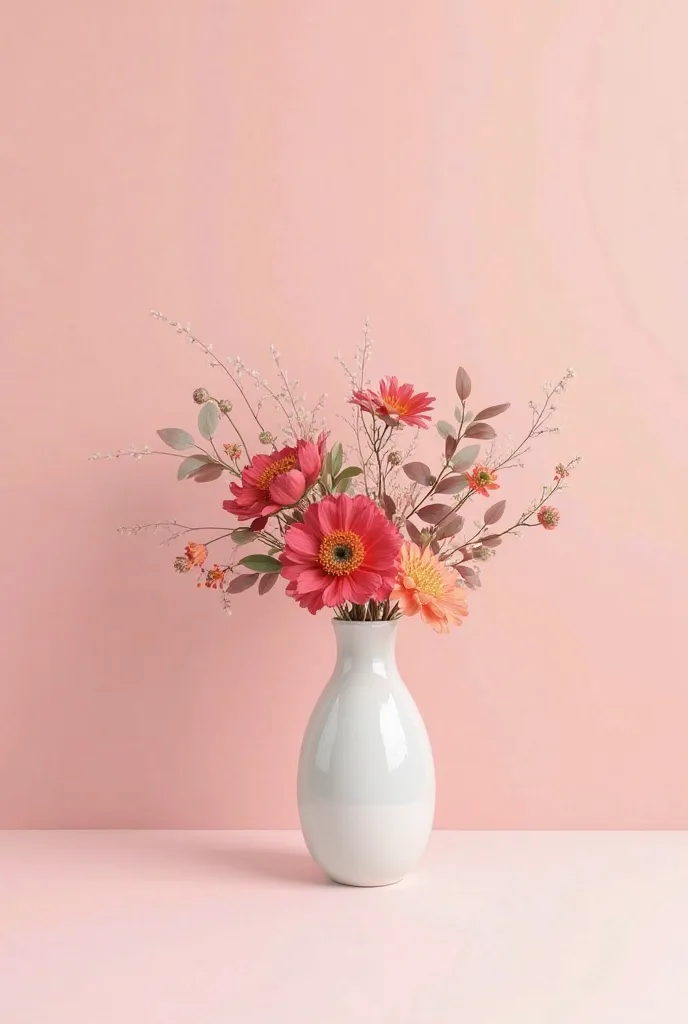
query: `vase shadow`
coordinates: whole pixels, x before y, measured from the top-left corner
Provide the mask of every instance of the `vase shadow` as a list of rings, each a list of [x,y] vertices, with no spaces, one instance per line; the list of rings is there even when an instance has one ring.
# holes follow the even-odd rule
[[[225,862],[235,873],[239,873],[245,877],[263,880],[267,879],[311,886],[334,885],[331,881],[318,867],[305,849],[299,850],[269,846],[259,846],[252,844],[246,847],[232,846],[220,851]]]
[[[312,886],[327,886],[335,884],[318,868],[305,847],[295,848],[288,832],[283,845],[273,832],[270,838],[262,839],[259,832],[246,837],[233,836],[225,843],[214,833],[195,832],[187,837],[182,833],[166,833],[162,839],[155,835],[145,837],[144,844],[148,854],[154,860],[162,860],[176,868],[210,871],[215,878],[224,875],[260,882],[269,881]]]

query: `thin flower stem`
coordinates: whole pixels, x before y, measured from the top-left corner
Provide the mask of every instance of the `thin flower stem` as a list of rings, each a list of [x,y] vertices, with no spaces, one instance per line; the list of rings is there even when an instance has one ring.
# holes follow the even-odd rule
[[[241,433],[229,414],[225,412],[222,413],[227,419],[236,433],[244,449],[245,454],[248,461],[252,459],[247,445]]]
[[[154,317],[164,322],[186,336],[192,344],[197,344],[213,363],[223,369],[239,392],[260,429],[263,433],[264,428],[259,418],[239,381],[224,363],[218,359],[211,349],[200,339],[192,334],[188,327],[172,320],[166,316],[157,312],[153,312]],[[241,436],[237,430],[237,434]]]
[[[525,454],[524,447],[535,435],[538,428],[542,425],[544,420],[548,417],[545,415],[551,413],[550,406],[551,401],[554,395],[559,392],[566,378],[562,378],[547,394],[542,407],[538,413],[533,415],[533,421],[529,431],[521,443],[505,458],[502,461],[491,468],[495,471],[505,467],[519,454]]]

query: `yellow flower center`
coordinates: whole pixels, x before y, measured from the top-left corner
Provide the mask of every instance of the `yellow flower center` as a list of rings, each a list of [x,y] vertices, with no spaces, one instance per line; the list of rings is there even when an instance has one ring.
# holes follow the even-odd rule
[[[318,556],[318,560],[324,571],[330,575],[337,576],[349,575],[359,567],[364,559],[365,551],[362,541],[359,535],[351,531],[334,531],[321,541]]]
[[[263,470],[259,478],[257,486],[263,490],[267,490],[275,477],[281,474],[288,472],[296,467],[297,461],[295,454],[289,454],[273,462]]]
[[[394,414],[403,415],[407,413],[409,409],[409,403],[398,399],[393,399],[388,397],[384,399],[385,406]]]
[[[480,485],[484,486],[492,482],[492,475],[490,471],[486,470],[483,470],[478,473],[477,481]]]
[[[411,557],[404,569],[405,575],[411,579],[418,590],[435,598],[440,598],[444,595],[445,587],[440,571],[432,564],[423,563],[418,557]]]

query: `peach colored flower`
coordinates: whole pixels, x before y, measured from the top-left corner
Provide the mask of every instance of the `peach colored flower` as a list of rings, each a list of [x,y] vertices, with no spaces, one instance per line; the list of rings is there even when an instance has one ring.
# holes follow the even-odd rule
[[[552,530],[556,528],[560,520],[560,511],[553,506],[543,505],[540,509],[537,515],[538,522],[547,530]]]
[[[314,614],[325,606],[332,607],[347,603],[363,604],[369,600],[385,600],[394,585],[397,557],[401,543],[401,534],[373,501],[364,495],[342,495],[328,496],[306,508],[302,522],[290,526],[285,533],[285,548],[279,557],[282,564],[281,575],[289,581],[285,593]]]
[[[235,443],[229,443],[222,445],[226,454],[231,460],[236,461],[240,459],[243,453],[243,450],[241,446]]]
[[[300,439],[295,447],[288,446],[269,455],[261,454],[254,456],[250,465],[243,469],[241,483],[233,482],[229,485],[235,499],[223,501],[223,508],[236,516],[241,521],[268,516],[282,508],[294,505],[318,479],[326,453],[326,436],[323,432],[317,442]]]
[[[426,429],[431,421],[431,417],[425,414],[433,408],[432,403],[436,400],[426,392],[415,393],[412,384],[400,385],[396,376],[382,378],[379,383],[379,393],[368,389],[354,391],[350,402],[359,406],[362,410],[386,419],[394,423],[401,423]]]
[[[570,474],[565,464],[559,462],[555,467],[555,473],[554,480],[556,481],[561,480],[567,478]]]
[[[466,475],[470,489],[479,494],[485,497],[489,497],[489,492],[500,488],[500,484],[496,483],[497,477],[497,473],[488,469],[487,467],[481,464],[476,464],[472,472]]]
[[[416,544],[405,542],[400,551],[396,583],[389,600],[398,602],[402,614],[409,616],[420,614],[422,621],[430,625],[436,632],[447,633],[452,625],[461,625],[464,617],[469,614],[466,597],[455,572],[442,562],[426,547],[424,551]]]
[[[185,549],[185,555],[190,568],[202,566],[206,559],[208,554],[206,545],[190,542]]]

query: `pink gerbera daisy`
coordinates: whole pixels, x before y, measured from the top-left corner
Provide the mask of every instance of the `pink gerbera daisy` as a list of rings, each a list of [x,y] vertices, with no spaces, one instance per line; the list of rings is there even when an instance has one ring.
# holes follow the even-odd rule
[[[236,499],[223,501],[223,508],[242,521],[268,516],[284,507],[295,505],[316,481],[321,471],[325,455],[326,436],[323,432],[316,443],[306,440],[298,440],[296,447],[286,447],[269,455],[261,454],[254,456],[250,465],[242,470],[241,483],[231,482],[230,488]]]
[[[393,587],[396,571],[395,565],[401,542],[401,535],[376,504],[364,495],[352,497],[343,494],[326,497],[306,509],[303,522],[290,526],[285,535],[285,548],[279,557],[283,567],[282,574],[289,582],[285,592],[314,614],[325,606],[334,607],[349,602],[361,605],[369,600],[385,600]]]
[[[402,423],[411,426],[421,427],[427,429],[432,417],[424,414],[432,410],[435,399],[426,392],[415,393],[412,384],[400,385],[396,376],[382,378],[379,383],[379,393],[368,389],[354,391],[350,402],[359,406],[362,410],[378,416],[394,424]]]
[[[413,543],[405,542],[401,548],[397,578],[390,599],[398,602],[402,614],[409,616],[420,614],[422,621],[430,625],[436,632],[447,633],[452,625],[461,625],[463,617],[468,616],[468,607],[464,590],[459,584],[456,573],[434,555],[428,547],[423,550]]]

